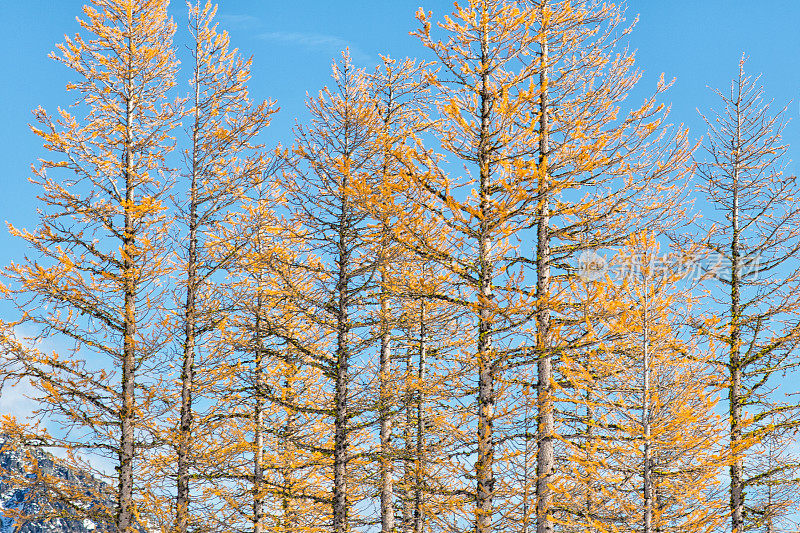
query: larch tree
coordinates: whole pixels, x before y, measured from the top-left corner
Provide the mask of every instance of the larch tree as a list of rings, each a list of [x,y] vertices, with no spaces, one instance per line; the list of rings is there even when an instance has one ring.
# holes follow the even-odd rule
[[[691,150],[683,128],[672,129],[667,122],[667,108],[657,100],[668,85],[660,81],[654,93],[639,105],[625,106],[623,102],[640,79],[632,53],[620,53],[621,41],[633,28],[624,24],[623,7],[589,0],[578,2],[543,0],[524,3],[533,19],[531,32],[535,34],[538,78],[533,116],[537,124],[538,154],[529,164],[534,168],[536,205],[531,214],[535,230],[535,346],[537,406],[536,512],[537,532],[548,533],[555,529],[552,488],[559,473],[556,467],[556,413],[559,354],[594,342],[592,329],[581,326],[581,315],[569,316],[583,305],[570,299],[566,281],[575,273],[563,265],[576,265],[579,252],[621,246],[631,234],[644,227],[663,232],[682,216],[676,189],[666,184],[679,182],[688,174]]]
[[[800,254],[800,207],[797,203],[800,186],[796,177],[784,175],[786,147],[780,138],[786,123],[782,111],[773,115],[757,80],[745,74],[743,57],[729,93],[716,92],[724,107],[706,119],[709,131],[705,145],[706,157],[697,162],[705,200],[714,210],[707,219],[713,230],[706,241],[707,251],[715,260],[710,263],[708,273],[712,285],[710,314],[712,319],[706,330],[727,348],[720,361],[728,370],[727,395],[729,427],[731,531],[742,533],[760,520],[763,502],[749,507],[745,498],[753,498],[764,488],[786,484],[797,487],[798,462],[787,457],[766,463],[759,459],[772,439],[795,435],[800,425],[800,406],[788,398],[782,400],[779,379],[799,366],[796,351],[800,333],[800,271],[796,263]]]
[[[296,245],[290,261],[276,270],[284,272],[284,293],[294,316],[292,327],[286,327],[285,320],[272,320],[269,326],[271,335],[288,345],[298,356],[297,364],[319,369],[326,382],[323,395],[316,399],[316,414],[328,418],[334,441],[319,447],[333,459],[327,467],[331,482],[332,530],[336,533],[346,533],[354,520],[351,509],[362,499],[364,462],[355,451],[368,441],[365,426],[355,423],[368,409],[361,392],[354,387],[360,369],[366,366],[363,354],[373,342],[368,330],[368,308],[374,305],[376,263],[373,226],[369,222],[369,214],[358,208],[359,196],[354,185],[379,175],[383,152],[380,140],[382,124],[364,72],[354,67],[347,53],[333,66],[334,87],[322,90],[318,97],[308,99],[309,125],[296,127],[296,139],[284,180],[286,206],[292,214],[281,227],[281,233]]]
[[[423,65],[407,59],[400,63],[385,57],[385,62],[373,79],[378,111],[383,120],[381,131],[382,161],[377,183],[371,176],[353,185],[359,196],[359,208],[368,213],[376,225],[372,242],[379,259],[375,335],[381,339],[377,375],[377,417],[379,425],[378,464],[382,527],[394,526],[398,506],[400,519],[399,530],[412,533],[438,527],[447,528],[449,517],[463,508],[464,492],[453,481],[466,473],[453,459],[453,451],[464,442],[459,422],[463,417],[453,418],[455,407],[465,395],[460,368],[460,352],[465,347],[460,318],[464,311],[437,297],[452,280],[447,272],[442,272],[393,236],[393,228],[417,192],[406,187],[402,175],[414,146],[408,142],[426,126],[421,114],[429,100]],[[417,234],[444,236],[437,223],[423,218],[405,222]],[[392,475],[399,464],[398,476]]]
[[[492,531],[494,515],[515,521],[517,503],[505,497],[502,511],[495,511],[493,499],[497,491],[529,494],[508,485],[509,478],[497,479],[502,463],[519,452],[509,438],[501,449],[493,432],[503,418],[510,427],[521,414],[520,403],[511,400],[513,387],[536,392],[536,519],[538,533],[553,532],[552,488],[556,481],[556,357],[566,349],[589,342],[579,323],[567,316],[575,306],[568,298],[565,280],[575,273],[569,266],[582,250],[619,246],[636,227],[670,217],[672,203],[659,200],[664,181],[686,175],[690,151],[684,130],[671,131],[666,121],[666,108],[657,102],[663,83],[641,104],[623,113],[623,102],[640,77],[633,67],[633,56],[616,52],[627,31],[619,7],[593,2],[475,1],[456,6],[455,12],[438,25],[447,37],[435,41],[429,14],[417,13],[424,27],[417,34],[436,57],[437,72],[429,77],[438,103],[429,129],[445,156],[466,167],[466,173],[458,176],[423,147],[417,151],[417,167],[409,166],[409,182],[421,192],[408,218],[424,216],[443,221],[449,240],[442,247],[398,223],[397,238],[454,275],[450,293],[439,295],[474,313],[476,343],[472,354],[477,373],[475,476],[475,526],[479,533]],[[505,401],[497,395],[501,387],[508,391]],[[420,137],[420,145],[427,145],[432,139]],[[528,442],[528,430],[518,436]],[[525,247],[533,241],[533,254]]]
[[[313,288],[303,262],[306,250],[293,231],[283,231],[293,225],[287,218],[284,190],[280,186],[286,153],[279,151],[273,159],[274,164],[250,190],[236,224],[226,230],[223,242],[237,257],[228,268],[230,312],[222,341],[228,354],[218,400],[227,414],[218,419],[214,440],[220,462],[209,472],[216,485],[215,495],[223,502],[218,526],[239,531],[322,532],[329,526],[331,497],[329,436],[332,432],[327,401],[329,380],[324,367],[309,350],[324,350],[327,331],[309,320],[301,296],[312,293]]]
[[[243,243],[237,254],[236,264],[229,270],[239,275],[240,281],[232,286],[232,297],[238,300],[230,325],[235,333],[233,347],[250,356],[244,358],[249,364],[242,365],[238,358],[234,360],[236,367],[233,373],[230,388],[238,393],[231,395],[231,411],[236,412],[243,407],[242,420],[248,422],[243,429],[229,431],[225,439],[233,450],[240,451],[237,442],[247,442],[245,455],[250,455],[252,461],[242,460],[242,470],[250,472],[241,476],[252,495],[252,528],[255,533],[263,532],[267,525],[269,490],[265,487],[270,464],[267,460],[268,450],[276,448],[268,446],[270,414],[275,415],[276,408],[270,405],[269,383],[271,373],[268,369],[286,361],[290,367],[290,374],[279,389],[284,391],[274,403],[282,401],[288,407],[284,431],[291,431],[294,385],[291,381],[294,373],[285,350],[269,349],[270,334],[264,319],[271,308],[285,315],[292,316],[269,296],[274,293],[268,258],[276,256],[275,213],[275,198],[279,193],[272,173],[265,173],[248,195],[246,206],[234,232],[236,237],[227,239],[227,243]],[[290,531],[295,523],[288,514],[288,506],[283,506],[282,531]],[[289,443],[283,442],[283,472],[290,468],[291,461],[285,451]],[[238,469],[226,461],[221,471],[235,474]],[[236,491],[226,498],[235,509],[239,503]],[[283,479],[283,498],[289,498],[288,479]],[[233,424],[241,428],[242,424],[234,418]],[[276,358],[276,352],[285,356]]]
[[[167,100],[174,86],[176,64],[172,44],[175,27],[167,15],[167,0],[96,0],[84,8],[80,25],[87,36],[68,37],[52,57],[72,70],[77,78],[66,87],[77,94],[75,108],[82,117],[60,108],[55,118],[39,108],[35,113],[37,123],[32,129],[56,157],[42,160],[31,180],[42,187],[39,227],[32,231],[10,227],[12,234],[28,242],[33,255],[5,269],[10,291],[22,314],[17,324],[28,325],[38,338],[58,337],[61,348],[53,352],[31,348],[20,361],[39,393],[40,415],[53,416],[65,429],[45,442],[77,453],[94,452],[109,459],[114,465],[115,502],[106,509],[115,532],[135,532],[145,522],[136,504],[138,458],[151,418],[151,406],[157,377],[152,375],[162,319],[158,312],[162,298],[161,280],[167,273],[163,235],[167,223],[164,204],[170,183],[164,173],[165,159],[174,145],[171,133],[177,118],[176,107]]]
[[[461,390],[454,381],[444,384],[455,375],[443,367],[430,372],[440,358],[459,349],[458,310],[431,295],[439,293],[447,274],[439,272],[393,235],[393,228],[410,203],[407,197],[415,191],[407,189],[403,174],[414,146],[414,139],[428,124],[423,112],[430,104],[430,85],[427,80],[427,63],[407,59],[399,61],[383,56],[383,62],[369,78],[370,90],[378,117],[379,166],[376,174],[356,176],[352,186],[358,195],[358,208],[368,214],[374,226],[370,241],[378,258],[375,333],[380,339],[377,375],[377,415],[379,426],[378,472],[382,531],[394,531],[396,510],[400,506],[401,530],[410,533],[422,533],[427,524],[441,520],[441,513],[451,510],[454,492],[451,483],[453,473],[441,455],[452,438],[445,428],[447,415],[430,413],[430,405],[439,405],[444,409],[447,399],[454,397],[447,389]],[[435,223],[422,219],[413,227],[416,233],[441,234]],[[402,475],[394,476],[395,467],[402,464]]]
[[[467,383],[470,377],[464,371],[463,353],[473,339],[464,336],[468,329],[462,327],[463,310],[434,297],[450,281],[445,273],[436,274],[423,266],[420,273],[407,278],[404,284],[406,297],[400,300],[397,345],[403,355],[402,386],[398,391],[401,400],[397,412],[403,415],[397,433],[399,444],[397,450],[402,466],[402,474],[397,484],[401,510],[403,532],[414,533],[449,529],[454,522],[462,522],[471,491],[468,485],[470,468],[462,464],[460,457],[473,438],[462,422],[468,421],[468,409],[461,402],[472,395]]]
[[[395,528],[394,483],[394,465],[397,455],[392,442],[394,415],[398,410],[395,382],[397,376],[392,363],[393,330],[397,327],[396,312],[405,277],[415,268],[409,261],[408,253],[403,251],[392,238],[391,228],[403,203],[396,201],[403,183],[398,177],[403,169],[400,160],[410,138],[422,128],[421,109],[427,101],[427,85],[424,81],[425,63],[409,59],[400,61],[382,56],[382,64],[366,79],[379,121],[377,133],[381,159],[375,176],[362,176],[363,180],[355,181],[352,186],[359,196],[358,207],[375,220],[377,237],[373,238],[378,260],[378,301],[377,334],[380,339],[378,375],[379,463],[381,519],[381,533],[393,533]]]
[[[186,533],[190,525],[190,480],[204,454],[194,446],[203,440],[195,437],[196,427],[206,422],[203,416],[197,419],[195,397],[209,387],[198,390],[198,384],[215,382],[206,375],[213,373],[217,362],[198,358],[198,352],[206,348],[205,339],[221,324],[228,312],[222,305],[225,300],[217,281],[236,257],[238,251],[218,243],[226,234],[220,227],[234,224],[246,190],[261,181],[268,162],[257,144],[257,137],[269,123],[273,111],[271,102],[252,103],[249,98],[247,84],[250,78],[251,62],[230,49],[230,38],[226,32],[219,32],[214,21],[216,7],[206,0],[189,6],[189,23],[194,42],[192,49],[192,92],[188,100],[190,107],[187,117],[190,146],[183,153],[188,184],[186,197],[179,204],[182,225],[181,238],[185,246],[178,256],[184,302],[182,306],[182,356],[180,382],[180,414],[175,438],[176,478],[175,532]]]
[[[564,372],[574,385],[575,403],[583,405],[591,414],[588,420],[594,438],[582,447],[575,446],[570,463],[575,472],[571,486],[582,492],[581,482],[585,480],[589,489],[585,501],[577,500],[571,511],[573,518],[567,522],[576,530],[657,532],[678,531],[716,531],[725,519],[724,506],[718,481],[725,456],[721,435],[722,422],[715,411],[719,370],[712,362],[713,350],[701,346],[688,327],[693,301],[685,271],[677,259],[683,254],[659,255],[660,248],[652,233],[634,234],[615,260],[619,276],[604,276],[592,283],[601,285],[594,294],[601,298],[607,313],[604,326],[608,331],[602,342],[593,348],[589,357],[563,360]]]
[[[497,403],[496,380],[503,363],[514,351],[507,332],[524,323],[528,299],[519,289],[523,280],[511,270],[517,249],[512,240],[527,223],[521,213],[535,200],[522,184],[529,176],[517,163],[535,152],[531,129],[515,120],[525,113],[534,95],[528,89],[537,71],[520,60],[533,44],[526,15],[515,3],[499,1],[471,1],[460,7],[440,25],[447,36],[443,41],[433,39],[429,15],[420,10],[417,14],[423,25],[418,34],[423,44],[435,54],[437,71],[429,77],[437,105],[432,111],[442,118],[430,119],[431,131],[444,150],[469,168],[464,176],[451,177],[439,164],[439,159],[423,160],[408,172],[409,182],[418,191],[408,209],[410,224],[401,220],[395,231],[398,239],[435,266],[452,272],[453,284],[435,296],[458,304],[472,313],[475,329],[472,362],[477,381],[476,418],[477,445],[474,451],[473,520],[478,533],[492,532],[495,484],[495,427]],[[445,230],[435,239],[416,231],[417,219],[428,219]],[[418,152],[424,158],[429,154],[424,148]]]

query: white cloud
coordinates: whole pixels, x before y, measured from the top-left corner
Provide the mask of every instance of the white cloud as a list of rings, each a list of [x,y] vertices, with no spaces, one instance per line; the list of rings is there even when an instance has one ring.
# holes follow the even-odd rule
[[[272,31],[259,34],[258,38],[268,41],[291,45],[311,51],[325,52],[334,57],[338,57],[338,53],[348,49],[351,57],[354,63],[362,64],[368,61],[369,57],[356,47],[344,39],[333,35],[305,32]]]
[[[263,33],[258,37],[265,40],[277,41],[294,44],[307,48],[336,48],[341,50],[347,47],[348,43],[344,39],[334,36],[322,34],[295,32],[290,32],[279,31]]]
[[[250,29],[261,25],[260,19],[251,15],[243,14],[224,14],[217,17],[220,23],[221,29],[230,29],[234,28],[241,29]]]

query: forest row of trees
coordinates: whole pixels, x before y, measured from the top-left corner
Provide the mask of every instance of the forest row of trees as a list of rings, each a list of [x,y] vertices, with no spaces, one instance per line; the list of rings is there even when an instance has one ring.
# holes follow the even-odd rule
[[[32,128],[51,155],[32,168],[40,223],[32,230],[9,226],[30,252],[5,268],[1,293],[20,312],[2,323],[3,381],[31,383],[39,404],[38,421],[4,417],[2,431],[22,444],[59,449],[66,460],[106,480],[106,493],[92,495],[39,472],[13,481],[65,504],[62,512],[89,518],[105,531],[333,533],[657,532],[788,531],[798,504],[798,391],[789,378],[800,361],[800,183],[785,172],[784,112],[773,112],[743,64],[711,113],[703,146],[692,146],[686,129],[669,124],[663,82],[637,106],[628,98],[641,76],[623,43],[631,30],[620,7],[595,0],[464,0],[445,18],[417,12],[423,60],[382,58],[374,71],[355,67],[346,52],[334,63],[332,83],[307,101],[308,118],[295,127],[292,147],[267,148],[260,139],[276,107],[249,98],[250,66],[214,22],[215,7],[200,0],[189,5],[190,59],[178,69],[168,0],[91,0],[80,20],[82,32],[59,45],[52,57],[71,69],[74,105],[51,114],[39,107]],[[625,269],[616,277],[604,270],[600,252]]]

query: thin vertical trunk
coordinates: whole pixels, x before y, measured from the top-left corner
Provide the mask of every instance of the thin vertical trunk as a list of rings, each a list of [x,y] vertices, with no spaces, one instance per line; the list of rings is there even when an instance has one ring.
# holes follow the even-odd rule
[[[281,438],[284,455],[281,467],[282,485],[281,500],[283,524],[281,533],[289,533],[295,530],[297,525],[297,518],[295,510],[291,503],[294,481],[292,475],[292,470],[289,464],[290,450],[295,432],[295,410],[287,406],[295,405],[295,395],[294,384],[296,373],[296,368],[293,356],[290,351],[287,355],[287,375],[284,381],[284,389],[286,393],[286,416]]]
[[[348,314],[349,294],[349,269],[350,253],[347,245],[350,232],[349,203],[347,197],[348,178],[343,176],[340,192],[342,204],[338,224],[338,245],[337,262],[338,266],[336,324],[337,328],[334,409],[334,482],[333,505],[333,533],[348,533],[347,475],[348,449],[348,422],[349,414],[347,409],[349,378],[349,318]],[[345,130],[345,137],[349,134]]]
[[[476,533],[491,533],[493,516],[494,474],[494,451],[493,430],[495,405],[494,368],[492,357],[492,312],[491,305],[492,295],[493,265],[491,255],[491,211],[490,192],[491,178],[489,137],[491,106],[488,65],[488,17],[487,8],[484,4],[481,19],[481,51],[482,67],[480,93],[481,108],[480,113],[480,138],[478,156],[480,179],[479,187],[481,220],[478,237],[479,263],[479,306],[477,347],[478,375],[478,453],[476,464]]]
[[[261,288],[261,282],[259,278],[259,286],[257,298],[257,306],[255,318],[255,347],[254,382],[255,388],[254,427],[253,504],[253,521],[254,533],[264,533],[264,489],[263,485],[264,475],[264,406],[265,402],[264,395],[264,356],[261,318],[263,307],[263,296]],[[260,235],[256,238],[260,239]]]
[[[664,496],[662,488],[659,484],[655,484],[654,491],[654,516],[658,517],[655,524],[654,529],[655,533],[660,533],[664,532],[663,521],[661,518],[661,513],[664,507]],[[654,461],[654,470],[663,466],[657,455]]]
[[[417,383],[416,442],[414,502],[414,533],[422,533],[424,528],[424,519],[422,507],[422,503],[424,480],[424,459],[425,455],[424,444],[424,420],[423,416],[424,408],[424,382],[427,348],[426,315],[424,298],[420,304],[420,323],[419,356],[417,372]]]
[[[742,96],[741,92],[743,73],[743,67],[740,67],[739,82],[739,93],[736,105],[736,126],[734,151],[731,223],[732,227],[731,252],[730,356],[729,367],[730,374],[729,395],[730,444],[732,456],[730,467],[730,490],[731,524],[733,533],[744,533],[744,494],[743,465],[740,450],[742,436],[741,419],[742,405],[741,392],[742,370],[740,358],[740,282],[739,275],[740,271],[739,186],[740,158],[742,145],[741,132],[741,122],[742,112],[740,108]]]
[[[528,391],[526,386],[524,401],[524,407],[525,411],[524,420],[523,480],[522,520],[522,529],[521,533],[529,533],[530,529],[530,492],[531,476],[529,472],[530,468],[531,444],[531,438],[530,417],[529,412],[530,406],[528,398]]]
[[[380,268],[381,281],[380,306],[381,345],[380,349],[379,392],[380,444],[381,448],[380,465],[381,533],[394,533],[395,527],[394,504],[393,469],[394,452],[392,448],[392,414],[391,351],[391,330],[389,302],[389,280],[386,272],[388,264],[388,248],[390,244],[390,226],[388,213],[383,211]],[[387,89],[386,109],[383,126],[386,132],[390,131],[393,117],[394,99],[393,85],[389,83]],[[388,148],[383,153],[384,158],[382,168],[382,186],[388,180],[391,154]]]
[[[335,414],[334,419],[334,494],[333,503],[334,533],[347,533],[347,467],[348,441],[347,426],[348,418],[347,405],[349,370],[349,352],[347,342],[347,311],[340,302],[340,307],[337,314],[337,328],[336,373],[334,403]],[[343,273],[340,277],[340,284],[346,287],[346,278]]]
[[[380,444],[380,488],[382,533],[394,533],[395,526],[394,521],[393,466],[391,401],[392,395],[391,370],[391,331],[389,323],[389,307],[388,302],[387,275],[383,264],[381,275],[380,317],[381,325],[381,344],[380,349],[379,390]]]
[[[133,164],[133,129],[134,97],[132,87],[132,79],[125,79],[126,133],[123,157],[125,186],[124,224],[122,270],[124,297],[124,331],[121,385],[122,401],[120,412],[119,480],[118,493],[117,526],[121,533],[128,533],[134,531],[133,492],[133,463],[135,451],[134,442],[135,414],[135,377],[136,349],[135,345],[136,327],[136,266],[134,260],[136,253],[136,245],[134,216],[135,188],[135,174]],[[132,37],[128,36],[128,46],[129,58],[134,54]],[[133,26],[129,12],[128,27]],[[130,64],[127,70],[130,74],[131,68]]]
[[[643,400],[642,419],[644,446],[643,469],[643,494],[644,498],[643,533],[652,533],[653,507],[652,466],[650,407],[651,365],[649,344],[648,313],[648,288],[647,277],[650,272],[646,272],[644,280],[643,325],[642,339],[643,343]]]
[[[191,438],[193,422],[193,405],[195,352],[197,269],[197,186],[199,167],[198,156],[199,112],[199,81],[195,81],[194,122],[192,130],[192,157],[191,180],[189,192],[189,219],[188,252],[186,269],[186,302],[184,312],[184,328],[183,361],[181,375],[181,405],[177,462],[176,533],[187,533],[189,525],[189,506],[190,502],[189,473]],[[199,42],[195,42],[195,78],[199,78]]]
[[[405,370],[406,368],[406,388],[404,396],[405,412],[405,420],[403,436],[404,440],[404,469],[403,482],[404,486],[403,515],[403,533],[414,533],[413,518],[413,508],[414,460],[414,444],[413,439],[414,413],[412,408],[414,396],[412,350],[410,346],[406,353]]]
[[[554,480],[554,410],[552,394],[553,368],[550,332],[549,296],[551,275],[550,266],[550,241],[549,228],[550,222],[548,154],[549,150],[548,85],[548,44],[546,34],[543,30],[541,44],[539,173],[536,270],[537,274],[536,299],[538,308],[536,317],[537,333],[538,382],[537,387],[537,441],[538,445],[537,460],[537,533],[552,533],[554,528],[551,514],[552,496],[550,488]],[[542,20],[544,21],[545,2],[542,2]]]
[[[767,485],[767,502],[765,512],[766,529],[767,533],[776,533],[776,529],[774,524],[775,510],[775,505],[773,501],[773,486],[770,484]],[[770,468],[772,465],[772,449],[770,452]]]
[[[586,436],[584,456],[585,463],[590,465],[591,453],[591,447],[594,435],[593,432],[592,410],[590,406],[592,399],[592,390],[588,387],[585,392],[586,408]],[[592,525],[594,510],[592,479],[589,476],[586,481],[585,506],[584,512],[587,523]],[[596,528],[592,526],[590,531],[596,531]]]

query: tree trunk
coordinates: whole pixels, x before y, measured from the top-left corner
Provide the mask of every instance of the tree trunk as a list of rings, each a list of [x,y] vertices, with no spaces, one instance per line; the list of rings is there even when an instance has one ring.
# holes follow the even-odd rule
[[[414,492],[414,533],[423,533],[424,525],[424,520],[422,506],[422,501],[424,481],[424,459],[425,455],[424,444],[424,398],[423,387],[425,371],[427,344],[425,301],[423,299],[420,304],[420,324],[419,357],[417,373],[417,403],[416,424],[417,428],[416,435],[415,487]]]
[[[651,363],[650,359],[648,321],[648,289],[647,276],[651,274],[646,271],[644,282],[643,323],[643,399],[642,420],[644,444],[643,473],[643,494],[644,500],[643,533],[652,533],[653,507],[653,493],[652,476],[650,402]]]
[[[487,8],[484,4],[481,23],[481,52],[483,68],[481,76],[481,112],[480,141],[478,155],[480,178],[480,211],[482,215],[478,237],[479,261],[480,270],[478,332],[477,346],[478,376],[478,452],[476,464],[476,533],[492,533],[494,482],[494,452],[493,431],[495,403],[494,374],[492,347],[492,308],[491,310],[493,271],[491,252],[492,245],[489,214],[492,210],[490,199],[491,162],[488,144],[492,105],[489,85],[488,60],[488,17]]]
[[[348,184],[347,176],[344,176],[341,187],[342,201],[338,229],[338,252],[337,263],[338,267],[336,320],[337,332],[334,407],[334,480],[333,503],[333,533],[348,533],[347,471],[348,453],[348,422],[349,414],[347,409],[349,378],[349,318],[348,314],[349,296],[349,277],[348,268],[350,256],[346,241],[350,232],[349,221],[349,205],[346,197]]]
[[[348,456],[348,439],[347,428],[348,414],[347,409],[349,354],[346,337],[347,333],[346,323],[347,313],[345,309],[340,309],[338,315],[338,332],[336,360],[336,373],[334,403],[335,414],[334,426],[334,492],[333,503],[334,533],[347,533],[347,475],[346,471]]]
[[[586,436],[584,457],[586,464],[590,464],[591,456],[591,447],[594,435],[593,430],[593,412],[590,406],[592,401],[592,392],[591,388],[587,388],[585,392],[586,408]],[[594,516],[594,505],[592,479],[589,477],[586,482],[585,505],[584,510],[587,524],[591,524]],[[593,525],[590,530],[593,532],[597,530]]]
[[[253,521],[254,533],[263,533],[264,529],[264,495],[263,490],[264,468],[264,410],[265,404],[263,346],[261,315],[263,307],[263,297],[259,281],[259,292],[257,296],[257,306],[255,320],[255,345],[254,380],[255,392],[254,421],[255,426],[254,430],[253,501]]]
[[[530,496],[531,475],[530,474],[531,452],[531,436],[532,436],[530,415],[529,413],[530,405],[528,400],[529,390],[526,385],[523,399],[525,412],[524,419],[524,438],[523,481],[522,512],[522,524],[521,533],[529,533],[530,529],[530,517],[531,513]]]
[[[391,371],[391,330],[389,324],[388,294],[385,267],[381,274],[381,295],[380,299],[381,315],[381,334],[379,384],[380,448],[380,488],[382,533],[394,533],[395,526],[394,521],[393,466],[391,402],[392,394]]]
[[[664,496],[662,488],[657,484],[654,489],[654,514],[659,515],[664,508]],[[663,520],[660,519],[656,521],[654,528],[655,533],[661,533],[664,531]],[[659,469],[663,468],[663,465],[660,459],[656,455],[655,463]]]
[[[403,483],[405,487],[403,505],[403,533],[414,533],[413,516],[413,498],[414,470],[413,466],[415,461],[414,454],[414,446],[412,429],[414,425],[413,400],[414,396],[412,350],[410,346],[406,353],[406,359],[405,363],[406,371],[406,386],[404,402],[405,406],[404,445],[404,468]]]
[[[295,432],[295,410],[287,406],[295,405],[295,396],[294,383],[296,375],[296,368],[293,355],[290,351],[287,355],[287,370],[288,374],[284,382],[284,389],[286,393],[286,417],[281,439],[284,455],[281,467],[282,483],[281,501],[283,516],[283,533],[294,531],[297,525],[297,518],[295,510],[291,503],[294,481],[292,477],[292,469],[288,463]]]
[[[730,351],[729,370],[730,374],[729,395],[730,443],[731,460],[730,471],[730,497],[732,533],[744,533],[744,494],[743,463],[740,451],[742,438],[741,417],[742,412],[741,397],[742,371],[740,357],[740,313],[740,263],[739,194],[740,151],[742,147],[741,128],[742,111],[739,107],[741,100],[741,90],[736,106],[736,115],[737,123],[735,135],[731,223],[732,227],[731,252],[731,298]],[[740,80],[742,75],[740,70]]]
[[[197,269],[197,196],[198,162],[197,158],[199,122],[199,83],[195,83],[195,99],[194,122],[192,132],[192,163],[189,206],[189,232],[188,239],[189,245],[187,261],[186,296],[184,323],[183,361],[181,376],[181,404],[177,465],[176,533],[187,533],[189,525],[189,506],[190,502],[189,481],[189,473],[191,438],[193,422],[193,405],[195,352]],[[196,43],[195,54],[195,73],[199,73],[199,43]]]
[[[548,96],[548,42],[543,34],[541,45],[539,181],[537,218],[537,251],[536,260],[537,282],[536,288],[537,314],[537,345],[536,350],[538,361],[537,412],[537,533],[552,533],[554,528],[551,513],[552,497],[550,486],[554,480],[554,410],[552,394],[553,370],[550,330],[549,296],[551,274],[550,270],[549,199],[549,176],[548,163],[549,141]]]
[[[126,80],[126,136],[124,150],[124,175],[126,191],[124,211],[125,232],[123,238],[123,269],[122,273],[124,288],[124,331],[121,385],[122,393],[122,401],[120,416],[119,477],[118,495],[117,526],[121,533],[128,533],[134,531],[133,492],[133,471],[135,428],[135,375],[136,353],[135,341],[136,331],[136,269],[134,259],[136,255],[136,245],[133,209],[135,198],[135,180],[133,164],[133,119],[134,107],[133,102],[132,79]],[[128,41],[130,55],[133,56],[133,42],[129,36]]]

